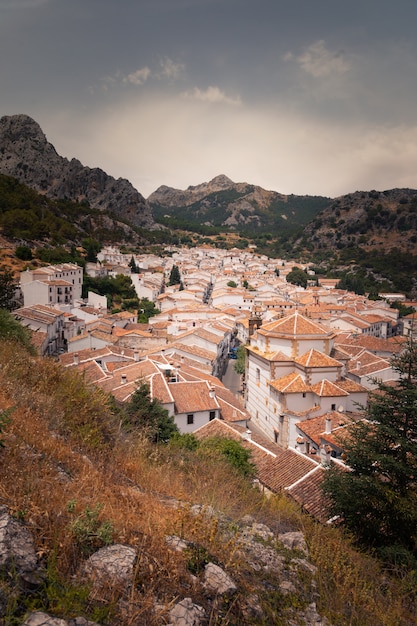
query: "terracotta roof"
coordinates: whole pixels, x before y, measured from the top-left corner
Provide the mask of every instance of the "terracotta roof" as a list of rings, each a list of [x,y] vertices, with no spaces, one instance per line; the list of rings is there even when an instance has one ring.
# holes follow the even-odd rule
[[[347,379],[339,380],[337,382],[337,386],[350,394],[355,393],[360,393],[367,392],[367,389],[358,383],[350,379],[345,378]]]
[[[304,354],[300,357],[295,360],[298,363],[306,367],[340,367],[343,365],[333,358],[322,353],[317,350],[312,348],[308,352]]]
[[[311,387],[312,391],[317,395],[321,397],[332,397],[347,396],[349,395],[347,391],[345,391],[338,386],[327,379],[323,379],[323,380],[317,383]]]
[[[336,411],[331,411],[331,412],[297,423],[295,426],[318,446],[320,445],[322,436],[325,435],[327,418],[331,421],[331,432],[334,433],[339,429],[356,421],[352,416],[344,412]]]
[[[293,372],[280,378],[270,382],[270,386],[282,393],[305,393],[311,391],[311,387],[304,381],[300,374]]]
[[[256,463],[257,467],[259,480],[269,489],[274,492],[278,492],[289,487],[316,467],[318,462],[310,458],[291,449],[282,450],[277,447],[277,453],[275,457],[269,455],[260,457]],[[246,448],[247,442],[243,442]]]
[[[174,349],[178,350],[178,351],[187,353],[191,355],[199,356],[211,361],[213,361],[216,357],[216,353],[202,348],[198,346],[194,345],[189,345],[183,344],[179,342],[174,342],[173,345]]]
[[[331,500],[324,495],[322,488],[326,470],[319,464],[314,471],[310,473],[288,488],[287,492],[305,511],[324,524],[329,520],[329,512],[331,504]]]
[[[296,336],[300,335],[327,336],[334,336],[334,332],[325,328],[303,316],[297,311],[296,312],[278,320],[261,326],[261,327],[257,332],[264,335],[272,334]]]
[[[202,382],[185,382],[169,383],[169,388],[175,403],[176,413],[190,413],[202,411],[214,410],[219,408],[218,402],[217,402],[215,397],[211,397],[209,385],[204,381]]]

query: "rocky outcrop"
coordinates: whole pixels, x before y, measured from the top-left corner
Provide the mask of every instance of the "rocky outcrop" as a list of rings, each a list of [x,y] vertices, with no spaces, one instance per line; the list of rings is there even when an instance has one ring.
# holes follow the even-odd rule
[[[1,505],[0,510],[0,571],[6,571],[13,570],[18,577],[21,584],[26,587],[39,585],[42,581],[42,572],[38,563],[32,537],[27,529],[8,513],[7,507]]]
[[[212,226],[235,228],[250,225],[261,229],[274,228],[278,225],[301,224],[314,217],[318,210],[328,205],[328,198],[286,195],[244,182],[236,183],[224,175],[220,175],[207,182],[181,190],[164,186],[160,187],[147,198],[152,208],[156,217],[168,216]]]
[[[182,594],[179,587],[175,595],[175,602],[155,600],[152,611],[154,618],[172,626],[203,626],[208,624],[209,616],[236,602],[244,623],[273,623],[302,624],[306,626],[330,626],[329,622],[318,613],[316,602],[318,595],[314,579],[315,567],[308,561],[308,552],[304,537],[300,532],[275,533],[266,525],[257,523],[252,517],[246,516],[234,530],[239,559],[245,565],[244,569],[251,582],[251,594],[246,593],[247,587],[242,587],[237,567],[230,572],[224,564],[215,563],[210,559],[197,570],[187,572],[190,584],[183,587],[189,592]],[[137,599],[132,605],[135,590],[138,549],[130,545],[114,544],[98,550],[84,562],[74,580],[81,584],[87,579],[96,600],[100,599],[100,590],[104,591],[100,600],[106,604],[114,589],[119,589],[117,623],[133,623],[129,617],[132,608],[140,615],[141,609]],[[22,594],[27,594],[27,583],[39,579],[40,571],[31,535],[22,523],[11,517],[5,507],[0,507],[0,561],[5,580],[16,578]],[[23,618],[22,626],[98,626],[84,617],[54,616],[41,609],[27,613]],[[201,551],[202,547],[182,537],[168,536],[166,540],[167,546],[185,564],[194,551]],[[230,520],[209,508],[191,507],[191,514],[209,520],[215,516],[222,539],[226,542],[230,540]],[[271,593],[277,602],[276,615],[265,614],[261,604]],[[7,597],[4,603],[0,602],[0,621],[7,618]],[[16,594],[13,601],[18,602]]]
[[[84,166],[75,158],[70,160],[59,155],[52,144],[48,142],[46,137],[38,123],[28,116],[22,115],[5,116],[0,119],[0,173],[14,177],[27,186],[52,198],[66,199],[81,202],[87,202],[91,208],[110,213],[137,226],[151,228],[155,226],[148,202],[131,184],[128,180],[120,178],[116,180],[98,168],[91,168]]]

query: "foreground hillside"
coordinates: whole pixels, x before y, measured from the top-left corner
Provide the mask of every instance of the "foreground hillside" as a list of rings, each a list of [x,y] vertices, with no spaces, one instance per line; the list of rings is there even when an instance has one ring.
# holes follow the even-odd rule
[[[156,625],[173,622],[172,608],[187,598],[203,610],[200,624],[243,625],[331,624],[365,626],[414,624],[412,600],[414,593],[412,574],[389,575],[372,558],[356,551],[337,528],[321,527],[295,509],[283,496],[265,497],[221,457],[178,444],[150,444],[141,432],[125,431],[116,406],[108,397],[87,385],[82,377],[62,369],[58,362],[38,359],[16,344],[3,341],[0,346],[0,413],[3,425],[0,465],[0,504],[34,536],[36,554],[43,572],[39,584],[22,590],[10,569],[0,579],[0,610],[5,624],[21,624],[29,611],[42,611],[67,619],[83,616],[102,624]],[[109,579],[103,589],[81,575],[82,566],[93,552],[108,544],[131,546],[137,558],[130,579],[116,585]],[[227,593],[204,582],[208,563],[218,566],[233,584]],[[309,556],[301,543],[291,547],[283,539],[295,531],[303,531]]]

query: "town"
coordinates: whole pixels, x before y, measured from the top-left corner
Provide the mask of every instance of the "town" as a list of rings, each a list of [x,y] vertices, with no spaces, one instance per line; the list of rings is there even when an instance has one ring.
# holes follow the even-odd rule
[[[152,301],[158,312],[145,323],[138,321],[141,311],[109,311],[106,297],[89,291],[87,298],[82,299],[83,269],[72,263],[28,269],[20,273],[21,306],[12,313],[31,330],[40,355],[57,357],[65,368],[78,368],[89,382],[112,394],[119,404],[127,403],[141,383],[147,382],[151,395],[170,413],[181,433],[191,433],[200,438],[216,435],[234,438],[250,449],[260,487],[267,492],[285,491],[322,523],[329,518],[321,487],[323,472],[331,462],[343,466],[343,434],[346,426],[361,418],[361,409],[367,406],[368,391],[376,388],[378,381],[395,381],[399,375],[391,366],[391,357],[401,354],[414,330],[415,313],[403,318],[390,303],[405,300],[401,294],[382,294],[382,299],[374,300],[337,288],[337,280],[323,279],[310,272],[306,288],[286,281],[288,274],[300,264],[259,255],[254,251],[168,247],[164,256],[123,254],[117,247],[104,247],[97,255],[97,263],[86,263],[86,275],[93,277],[129,275],[139,300]],[[243,369],[236,368],[238,351],[245,356]]]

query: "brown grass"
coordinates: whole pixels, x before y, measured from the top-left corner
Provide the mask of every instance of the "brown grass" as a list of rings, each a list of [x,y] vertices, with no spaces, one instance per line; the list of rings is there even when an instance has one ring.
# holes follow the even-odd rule
[[[125,438],[118,433],[118,417],[114,416],[107,398],[88,386],[83,379],[63,371],[54,361],[34,359],[10,344],[1,344],[0,349],[0,409],[12,409],[10,422],[2,436],[4,447],[0,453],[0,502],[25,522],[34,534],[38,555],[49,571],[56,567],[60,579],[69,581],[80,565],[83,555],[70,530],[72,522],[87,509],[102,505],[98,520],[110,520],[114,531],[113,541],[135,545],[139,556],[132,591],[114,590],[104,596],[95,590],[84,605],[84,612],[93,618],[98,607],[108,609],[107,620],[113,614],[116,601],[120,600],[113,624],[164,624],[165,616],[154,612],[155,598],[167,605],[188,595],[203,602],[187,571],[187,556],[167,549],[165,536],[175,534],[194,542],[231,570],[244,593],[250,593],[253,580],[245,579],[245,564],[241,563],[233,531],[226,541],[220,532],[216,518],[206,518],[203,510],[212,507],[228,516],[232,525],[248,513],[275,531],[302,528],[308,539],[312,558],[318,568],[317,578],[320,608],[336,625],[410,625],[410,580],[395,580],[383,574],[376,561],[356,551],[339,530],[322,527],[303,516],[289,500],[282,496],[267,499],[223,463],[213,463],[203,456],[168,446],[156,447],[140,436]],[[64,615],[68,608],[56,599],[49,605],[55,613]],[[202,515],[190,515],[191,504],[203,505]],[[223,620],[213,614],[211,624],[245,623]]]

